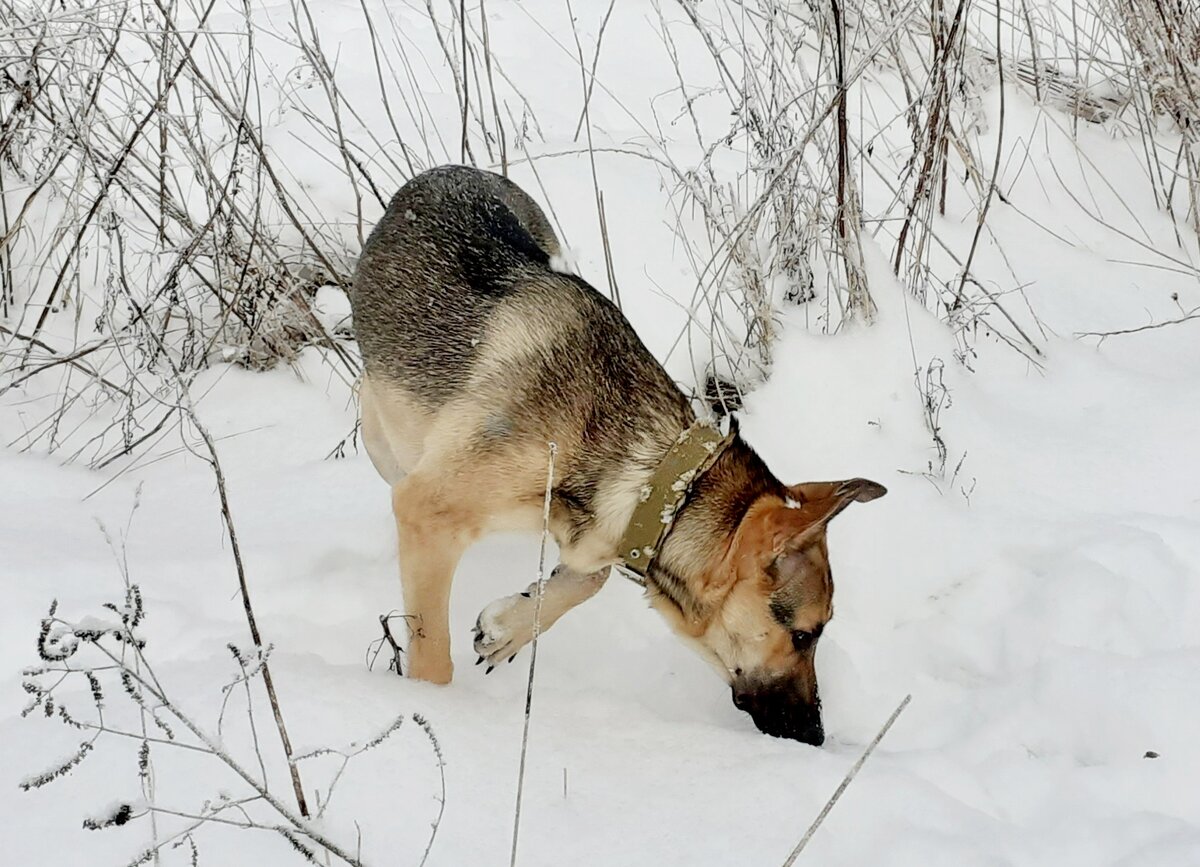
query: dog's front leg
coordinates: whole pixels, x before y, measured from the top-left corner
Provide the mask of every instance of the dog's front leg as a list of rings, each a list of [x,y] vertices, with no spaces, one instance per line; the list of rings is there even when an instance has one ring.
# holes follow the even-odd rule
[[[590,573],[579,572],[559,564],[544,584],[540,616],[537,610],[537,582],[532,583],[524,592],[496,600],[484,608],[477,619],[474,646],[480,657],[479,663],[487,661],[489,671],[500,662],[513,659],[522,647],[533,639],[535,619],[539,622],[539,631],[545,632],[567,611],[595,595],[604,584],[610,573],[609,567]]]
[[[462,554],[477,534],[471,515],[456,505],[435,480],[427,480],[418,472],[395,484],[392,490],[392,503],[398,532],[401,581],[411,638],[408,649],[407,676],[440,684],[449,683],[453,674],[448,619],[449,596],[456,567]]]

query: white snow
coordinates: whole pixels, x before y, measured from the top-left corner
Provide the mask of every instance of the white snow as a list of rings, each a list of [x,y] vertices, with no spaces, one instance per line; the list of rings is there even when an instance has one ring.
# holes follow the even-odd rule
[[[1200,850],[1200,321],[1106,340],[1072,336],[1171,318],[1200,304],[1200,284],[1183,270],[1148,266],[1147,243],[1196,266],[1141,180],[1140,147],[1081,123],[1080,148],[1112,181],[1087,201],[1112,222],[1132,212],[1149,242],[1108,229],[1062,191],[1081,172],[1065,119],[1008,90],[1005,179],[1014,208],[995,203],[987,223],[1009,254],[1006,290],[1024,324],[1034,327],[1016,285],[1044,326],[1042,371],[981,331],[970,370],[955,360],[961,344],[894,281],[884,245],[863,236],[878,322],[820,335],[806,307],[784,307],[772,378],[748,398],[740,430],[785,482],[866,476],[889,487],[885,499],[851,507],[830,525],[836,611],[816,654],[829,740],[822,749],[765,737],[730,703],[728,690],[619,577],[540,638],[521,834],[521,865],[772,865],[782,861],[903,695],[914,700],[812,840],[801,865],[1007,865],[1195,867]],[[346,768],[321,829],[354,842],[358,823],[369,864],[418,863],[439,808],[439,761],[413,714],[427,718],[445,762],[446,803],[430,865],[490,865],[507,861],[530,653],[484,677],[470,642],[480,608],[527,585],[537,571],[536,537],[497,535],[475,546],[459,565],[452,603],[455,679],[447,688],[406,680],[363,662],[383,614],[402,607],[387,489],[363,452],[325,459],[355,422],[351,392],[307,349],[294,372],[217,367],[201,373],[192,389],[219,448],[254,601],[292,741],[310,746],[363,743],[404,713],[400,730]],[[47,372],[0,399],[0,713],[0,847],[6,863],[124,863],[149,843],[147,820],[86,832],[80,821],[117,797],[139,795],[135,742],[104,738],[67,777],[25,794],[16,785],[78,747],[82,734],[36,714],[22,720],[21,669],[36,663],[35,636],[52,597],[63,619],[81,624],[124,596],[120,566],[95,521],[124,530],[128,571],[145,596],[147,654],[172,695],[215,735],[222,687],[238,673],[224,645],[249,643],[210,468],[172,435],[138,458],[95,471],[18,446],[60,381]],[[675,85],[646,2],[618,3],[608,30],[591,111],[613,255],[626,314],[661,358],[685,321],[696,274],[672,234],[670,205],[657,167],[619,151],[642,136],[651,98]],[[545,155],[570,151],[582,100],[565,8],[552,3],[488,2],[493,48],[525,89],[547,139],[526,146]],[[568,238],[583,240],[578,272],[606,287],[588,154],[541,158],[539,176]],[[240,784],[210,758],[154,745],[155,803],[190,812]],[[375,86],[357,3],[312,4],[326,49],[367,93]],[[278,835],[215,827],[198,836],[202,864],[291,864],[297,857]],[[913,374],[939,358],[952,401],[940,417],[950,454],[945,478],[924,477],[933,454]],[[422,9],[394,7],[432,66],[428,109],[455,139],[454,92]],[[324,182],[329,166],[288,137],[280,115],[275,143],[330,214],[350,214],[349,194]],[[273,793],[289,798],[287,770],[256,680],[255,718]],[[221,743],[257,769],[241,689],[232,690]],[[342,759],[326,755],[301,764],[307,791],[325,793]],[[976,215],[952,196],[944,236],[966,249]],[[328,326],[348,315],[344,293],[322,287],[313,309]],[[593,47],[603,8],[576,3],[582,39]],[[136,711],[114,693],[105,712],[136,727]],[[514,162],[511,176],[544,203],[529,167]],[[90,696],[81,682],[66,704],[89,720]],[[1000,269],[1000,248],[985,236],[977,262]],[[682,349],[667,361],[674,376],[695,381]],[[983,93],[982,121],[997,121],[996,88]],[[671,144],[695,159],[682,118]],[[298,56],[282,40],[273,46],[284,72]],[[866,183],[866,212],[891,192]],[[380,108],[365,121],[389,129]],[[181,849],[163,863],[188,863]]]
[[[563,248],[559,253],[550,257],[549,265],[550,269],[559,273],[580,276],[579,265],[579,258],[576,251],[568,248]]]
[[[312,306],[313,311],[317,318],[329,333],[333,334],[350,330],[351,325],[351,309],[349,299],[344,291],[334,286],[322,286],[317,289]]]

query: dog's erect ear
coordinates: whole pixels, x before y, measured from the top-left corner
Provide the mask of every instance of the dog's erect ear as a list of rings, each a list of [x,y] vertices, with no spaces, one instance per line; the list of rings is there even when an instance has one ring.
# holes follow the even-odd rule
[[[867,502],[881,497],[887,493],[887,489],[878,483],[862,478],[855,478],[849,480],[826,482],[814,482],[802,483],[788,487],[788,492],[798,503],[803,504],[816,500],[836,499],[845,501],[847,505],[852,501]]]
[[[835,516],[853,502],[866,502],[885,495],[886,490],[882,485],[865,479],[857,478],[845,481],[806,483],[786,488],[791,502],[785,503],[771,496],[763,496],[749,508],[737,531],[731,552],[738,569],[753,563],[763,565],[787,551],[797,549],[813,538],[812,534],[818,532]]]
[[[882,485],[865,479],[853,479],[843,481],[806,483],[786,488],[791,502],[785,504],[774,498],[765,497],[751,506],[737,532],[735,547],[739,558],[749,557],[757,561],[773,558],[788,550],[796,549],[852,502],[866,502],[884,495],[887,491]]]
[[[788,493],[796,502],[799,507],[799,511],[805,515],[807,527],[826,524],[853,502],[869,502],[885,495],[888,491],[885,487],[873,481],[861,478],[830,482],[817,482],[803,483],[788,487]]]

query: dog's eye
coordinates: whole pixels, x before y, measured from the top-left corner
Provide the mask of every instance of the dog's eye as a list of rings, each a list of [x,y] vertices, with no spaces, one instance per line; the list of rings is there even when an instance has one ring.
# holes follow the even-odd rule
[[[811,649],[817,637],[814,633],[801,630],[796,630],[792,632],[792,642],[796,651],[803,652]]]

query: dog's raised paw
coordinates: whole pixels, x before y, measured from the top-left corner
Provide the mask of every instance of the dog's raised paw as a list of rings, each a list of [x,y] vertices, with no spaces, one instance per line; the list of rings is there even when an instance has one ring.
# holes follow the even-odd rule
[[[480,658],[479,664],[486,661],[488,673],[499,663],[512,660],[517,654],[532,638],[535,599],[523,594],[516,594],[493,601],[481,611],[474,627],[474,648]]]

